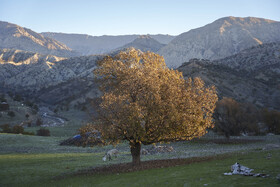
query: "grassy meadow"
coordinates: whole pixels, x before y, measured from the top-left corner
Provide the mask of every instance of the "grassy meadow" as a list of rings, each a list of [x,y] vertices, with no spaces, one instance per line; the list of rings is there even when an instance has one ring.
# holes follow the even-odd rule
[[[112,164],[130,162],[131,158],[128,145],[124,143],[117,146],[121,153],[117,158],[109,162],[103,162],[101,158],[107,150],[112,149],[112,146],[90,148],[88,147],[58,146],[59,142],[66,138],[64,135],[58,136],[60,130],[56,129],[58,135],[47,137],[7,134],[0,134],[0,186],[207,186],[279,186],[276,176],[280,173],[280,150],[265,150],[261,149],[267,144],[275,143],[279,142],[279,136],[274,136],[262,137],[264,141],[246,144],[215,144],[211,142],[204,141],[184,142],[171,143],[175,150],[175,153],[167,153],[151,155],[143,155],[142,160],[164,159],[177,158],[188,158],[200,156],[213,156],[214,160],[173,167],[146,170],[127,173],[111,174],[81,175],[74,175],[80,170]],[[236,162],[253,169],[255,173],[265,173],[271,176],[267,178],[249,177],[236,175],[232,176],[224,176],[223,172],[230,172],[230,167]],[[221,154],[227,154],[225,158],[217,156]],[[203,139],[211,139],[211,136]],[[252,139],[261,137],[249,137]],[[271,154],[271,158],[266,157]]]

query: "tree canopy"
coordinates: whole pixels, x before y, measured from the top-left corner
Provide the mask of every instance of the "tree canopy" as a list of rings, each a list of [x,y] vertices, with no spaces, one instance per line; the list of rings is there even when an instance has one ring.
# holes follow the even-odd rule
[[[163,57],[151,52],[143,52],[133,49],[125,51],[123,51],[114,56],[107,56],[102,60],[98,62],[98,66],[94,72],[100,85],[100,89],[103,93],[98,111],[98,117],[94,124],[90,124],[80,129],[81,133],[92,132],[100,132],[101,136],[98,140],[104,144],[118,143],[125,140],[129,142],[133,159],[133,164],[140,164],[140,156],[141,144],[145,145],[160,142],[166,142],[183,140],[187,140],[204,135],[207,128],[213,127],[212,116],[217,98],[215,87],[206,87],[200,78],[189,79],[185,80],[181,72],[168,68],[165,63]],[[96,136],[91,136],[91,141],[96,141]]]

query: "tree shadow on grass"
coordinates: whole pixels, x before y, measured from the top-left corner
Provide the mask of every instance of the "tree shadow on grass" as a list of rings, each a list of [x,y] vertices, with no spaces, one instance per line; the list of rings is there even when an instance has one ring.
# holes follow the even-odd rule
[[[110,174],[125,173],[139,171],[158,168],[164,168],[178,166],[192,164],[192,163],[207,162],[213,160],[221,160],[233,156],[227,153],[226,154],[211,156],[186,158],[172,159],[156,160],[142,161],[140,165],[132,165],[132,163],[124,163],[108,165],[106,166],[89,168],[81,170],[71,173],[64,173],[58,176],[56,176],[52,179],[58,180],[63,179],[74,176],[85,176],[101,174]]]

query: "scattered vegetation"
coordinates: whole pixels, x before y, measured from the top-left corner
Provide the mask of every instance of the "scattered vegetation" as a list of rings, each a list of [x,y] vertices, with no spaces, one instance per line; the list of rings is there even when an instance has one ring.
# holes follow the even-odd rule
[[[0,131],[2,133],[6,133],[19,134],[30,135],[34,135],[34,133],[32,132],[28,132],[24,131],[24,128],[22,126],[18,125],[16,125],[12,127],[8,124],[3,124],[5,125],[1,125],[0,128],[2,128],[2,131]]]

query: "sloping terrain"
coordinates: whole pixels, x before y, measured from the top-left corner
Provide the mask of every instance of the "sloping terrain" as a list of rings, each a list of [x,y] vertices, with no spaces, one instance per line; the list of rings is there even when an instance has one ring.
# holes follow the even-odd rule
[[[174,39],[167,45],[160,50],[159,54],[163,55],[169,67],[179,67],[182,63],[194,58],[208,59],[211,60],[224,58],[228,56],[233,55],[243,50],[260,44],[280,41],[280,22],[260,18],[248,17],[244,18],[236,17],[224,17],[200,28],[194,29],[181,34]]]
[[[216,85],[220,97],[231,97],[242,102],[249,102],[257,105],[261,107],[270,107],[279,110],[280,108],[280,52],[280,43],[271,43],[262,45],[245,50],[233,56],[215,61],[193,59],[179,67],[178,70],[183,72],[184,77],[200,77],[209,85]]]
[[[28,51],[35,52],[43,54],[48,54],[60,56],[65,57],[75,56],[78,55],[78,54],[79,53],[75,52],[64,44],[59,42],[55,40],[44,36],[29,29],[11,23],[5,22],[0,21],[0,48],[7,48],[23,50]]]
[[[100,59],[103,56],[85,56],[69,58],[67,59],[49,55],[40,55],[40,54],[22,51],[5,49],[6,50],[0,50],[0,79],[0,90],[7,91],[17,92],[23,95],[31,96],[39,99],[47,103],[53,104],[71,97],[73,101],[75,95],[80,96],[92,95],[94,93],[85,93],[85,90],[90,90],[93,85],[93,74],[92,72],[96,65],[96,61]]]

